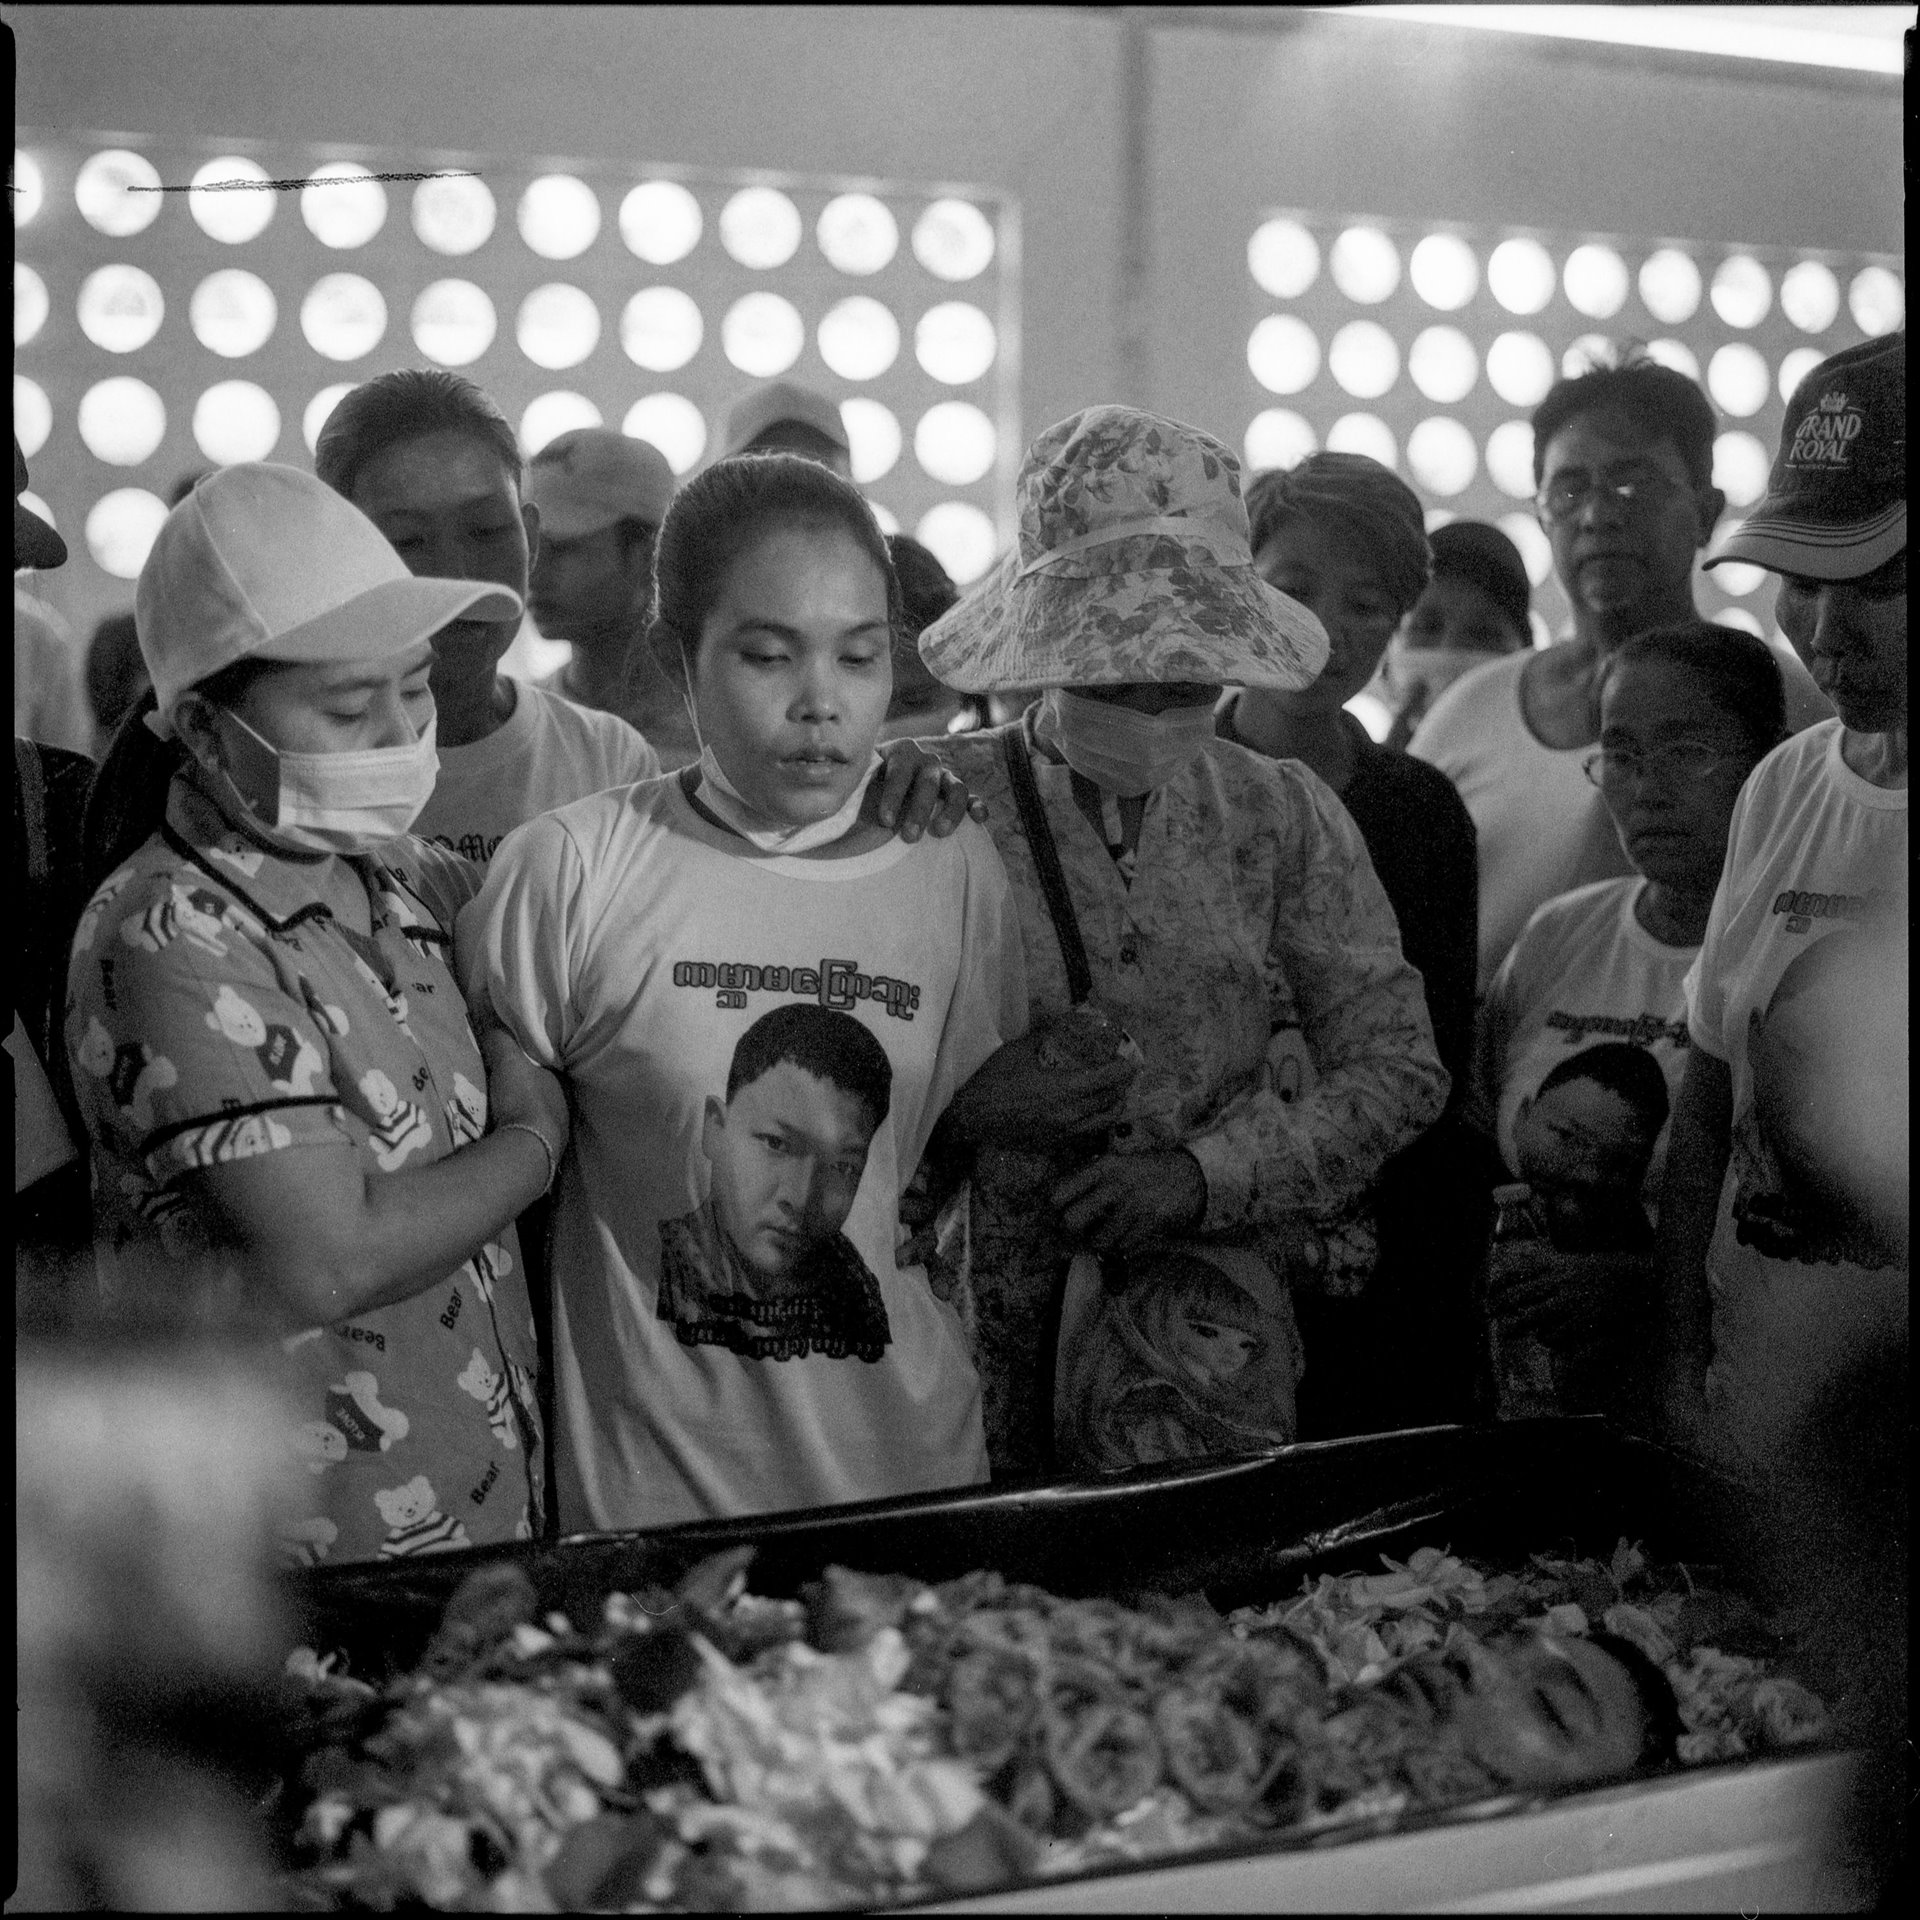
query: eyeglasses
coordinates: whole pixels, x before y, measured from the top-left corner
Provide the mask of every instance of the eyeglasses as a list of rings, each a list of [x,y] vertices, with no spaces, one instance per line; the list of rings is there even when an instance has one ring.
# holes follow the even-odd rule
[[[1580,471],[1554,476],[1535,498],[1535,507],[1543,519],[1555,525],[1575,517],[1603,494],[1628,510],[1647,510],[1678,487],[1667,475],[1651,469],[1641,469],[1614,477],[1594,477]]]
[[[1582,771],[1593,786],[1604,789],[1638,781],[1651,772],[1679,784],[1704,781],[1723,765],[1735,761],[1738,756],[1702,741],[1676,741],[1645,751],[1621,748],[1597,750],[1582,761]]]

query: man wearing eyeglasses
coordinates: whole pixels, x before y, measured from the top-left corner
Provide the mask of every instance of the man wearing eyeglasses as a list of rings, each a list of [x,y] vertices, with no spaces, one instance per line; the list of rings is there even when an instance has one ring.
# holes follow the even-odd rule
[[[1754,770],[1733,812],[1726,863],[1688,989],[1690,1048],[1675,1111],[1659,1220],[1669,1424],[1680,1437],[1700,1437],[1736,1478],[1764,1491],[1763,1522],[1806,1595],[1897,1591],[1911,1434],[1906,1392],[1909,1252],[1907,986],[1908,922],[1905,334],[1865,342],[1816,366],[1793,396],[1765,498],[1712,560],[1754,563],[1781,575],[1777,609],[1786,634],[1839,714],[1785,742]]]
[[[1599,736],[1598,679],[1605,659],[1636,633],[1697,619],[1692,570],[1726,506],[1711,477],[1716,419],[1711,404],[1696,382],[1639,354],[1617,364],[1597,366],[1554,385],[1533,415],[1536,510],[1573,613],[1572,633],[1550,648],[1508,657],[1467,674],[1437,700],[1408,747],[1452,778],[1476,824],[1479,859],[1479,989],[1481,993],[1535,909],[1560,892],[1629,872],[1604,808],[1580,769]],[[1830,716],[1832,710],[1804,671],[1783,658],[1790,730]]]

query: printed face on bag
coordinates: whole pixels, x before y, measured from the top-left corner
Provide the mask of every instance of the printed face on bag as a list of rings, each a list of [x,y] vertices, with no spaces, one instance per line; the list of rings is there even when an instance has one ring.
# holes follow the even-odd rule
[[[692,672],[700,733],[741,797],[772,820],[798,826],[829,818],[845,804],[866,774],[891,693],[891,635],[885,575],[853,535],[839,528],[788,525],[770,530],[736,557],[702,629]]]
[[[712,1174],[713,1209],[730,1244],[749,1269],[769,1280],[786,1280],[814,1246],[838,1233],[852,1210],[877,1122],[865,1098],[784,1060],[725,1102],[708,1099],[702,1140]]]

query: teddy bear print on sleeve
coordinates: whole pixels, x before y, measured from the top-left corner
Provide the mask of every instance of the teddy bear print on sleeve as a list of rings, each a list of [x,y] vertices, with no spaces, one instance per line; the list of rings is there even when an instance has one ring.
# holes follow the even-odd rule
[[[142,1041],[118,1046],[97,1016],[92,1016],[78,1051],[79,1064],[90,1074],[103,1081],[115,1102],[142,1132],[150,1131],[156,1124],[153,1096],[178,1084],[178,1071],[171,1060],[155,1053]]]
[[[204,1017],[207,1027],[237,1045],[255,1053],[272,1087],[299,1097],[311,1095],[326,1064],[321,1054],[307,1039],[282,1023],[269,1023],[257,1008],[227,983],[220,984],[213,1007]]]
[[[476,1346],[466,1367],[458,1376],[457,1383],[463,1391],[483,1406],[494,1435],[505,1450],[518,1451],[520,1443],[512,1420],[507,1379],[491,1368],[481,1350]]]
[[[462,1521],[439,1510],[431,1481],[422,1473],[396,1488],[374,1490],[373,1499],[389,1531],[377,1552],[381,1558],[395,1558],[439,1550],[469,1546],[471,1542]]]
[[[363,1073],[357,1085],[372,1113],[369,1144],[382,1171],[396,1171],[417,1150],[432,1144],[432,1124],[423,1108],[403,1097],[388,1074],[376,1068]]]
[[[406,1412],[381,1404],[375,1374],[357,1369],[326,1389],[324,1408],[326,1422],[343,1434],[347,1445],[357,1451],[389,1451],[395,1442],[406,1438],[412,1425]]]

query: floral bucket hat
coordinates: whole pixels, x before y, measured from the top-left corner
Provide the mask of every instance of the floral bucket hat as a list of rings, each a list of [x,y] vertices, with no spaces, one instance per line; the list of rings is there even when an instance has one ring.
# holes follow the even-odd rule
[[[1253,567],[1238,461],[1223,444],[1192,427],[1120,405],[1086,409],[1042,433],[1027,452],[1017,482],[1018,540],[972,591],[920,635],[921,658],[944,684],[961,691],[1189,680],[1298,691],[1318,677],[1328,657],[1328,637],[1313,614],[1265,582]]]

